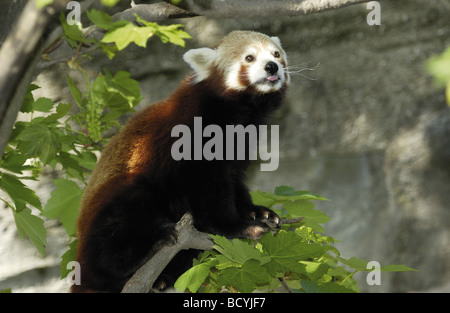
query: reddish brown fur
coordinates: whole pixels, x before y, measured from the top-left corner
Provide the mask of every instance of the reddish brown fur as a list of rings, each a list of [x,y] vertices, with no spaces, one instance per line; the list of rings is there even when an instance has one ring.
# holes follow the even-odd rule
[[[239,83],[243,86],[249,86],[251,82],[250,81],[248,77],[248,72],[247,74],[248,66],[249,65],[241,65],[240,71],[239,74]]]
[[[162,175],[166,169],[172,158],[167,147],[173,143],[173,138],[167,135],[176,124],[188,124],[191,117],[195,114],[189,106],[181,107],[183,103],[178,98],[185,88],[189,88],[191,80],[188,76],[179,87],[167,100],[147,107],[132,117],[118,134],[113,137],[105,148],[95,170],[92,175],[82,197],[77,229],[78,244],[77,249],[77,259],[82,266],[86,263],[84,259],[84,248],[88,241],[92,223],[113,198],[123,190],[132,185],[136,177],[144,173],[148,175]],[[89,292],[90,288],[85,290],[82,286],[73,285],[72,290],[78,292]],[[153,166],[156,160],[158,167]]]

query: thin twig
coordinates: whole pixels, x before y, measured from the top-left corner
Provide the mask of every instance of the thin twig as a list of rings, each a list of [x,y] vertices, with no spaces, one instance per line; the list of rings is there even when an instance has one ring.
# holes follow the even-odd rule
[[[299,223],[305,218],[301,217],[298,217],[300,218],[285,219],[281,219],[283,225],[284,224],[294,224]]]
[[[289,287],[285,281],[285,280],[280,277],[278,279],[281,284],[285,290],[289,293],[292,293],[292,291]]]

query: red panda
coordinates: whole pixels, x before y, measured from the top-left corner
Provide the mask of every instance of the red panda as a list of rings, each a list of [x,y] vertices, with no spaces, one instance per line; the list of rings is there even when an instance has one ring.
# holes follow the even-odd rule
[[[289,81],[289,75],[286,70],[287,58],[278,38],[247,31],[235,31],[223,38],[215,49],[205,48],[188,50],[183,58],[194,70],[166,100],[145,108],[131,117],[118,134],[107,144],[84,192],[77,224],[78,243],[76,260],[81,265],[81,285],[72,285],[72,292],[120,292],[125,283],[140,266],[153,255],[159,243],[177,240],[175,225],[186,211],[192,214],[195,227],[201,231],[226,236],[230,238],[259,238],[268,228],[281,227],[281,222],[277,215],[268,208],[254,205],[244,183],[245,172],[250,160],[174,160],[171,154],[172,147],[177,138],[172,136],[172,129],[179,124],[193,129],[194,117],[202,117],[203,125],[214,124],[224,128],[228,125],[262,125],[267,123],[269,115],[282,104]],[[183,255],[177,255],[159,277],[169,286],[186,270],[192,265],[193,251],[188,251]]]

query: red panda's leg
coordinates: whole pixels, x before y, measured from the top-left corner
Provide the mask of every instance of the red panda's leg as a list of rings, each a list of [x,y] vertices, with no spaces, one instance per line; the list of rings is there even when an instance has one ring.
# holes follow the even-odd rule
[[[201,231],[225,236],[229,238],[251,238],[258,239],[266,230],[281,227],[281,223],[279,218],[274,212],[267,208],[253,205],[249,194],[243,183],[236,184],[224,175],[220,181],[216,181],[212,184],[202,186],[202,189],[197,197],[202,202],[192,203],[192,212],[196,228]],[[235,187],[239,184],[239,188]]]
[[[126,281],[143,262],[148,259],[161,242],[165,243],[176,240],[177,234],[175,230],[175,223],[169,220],[164,214],[164,209],[159,207],[164,205],[148,194],[146,186],[139,187],[135,186],[124,191],[118,195],[96,215],[88,231],[85,235],[85,243],[80,252],[83,256],[82,275],[82,285],[101,291],[120,291]],[[88,274],[95,273],[95,277]]]

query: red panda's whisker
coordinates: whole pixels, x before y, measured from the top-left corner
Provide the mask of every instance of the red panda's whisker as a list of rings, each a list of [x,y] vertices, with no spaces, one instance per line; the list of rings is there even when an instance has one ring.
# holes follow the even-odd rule
[[[292,74],[301,76],[310,80],[316,80],[316,78],[313,78],[308,76],[304,74],[301,73],[304,71],[313,71],[317,69],[319,67],[320,63],[319,63],[314,67],[299,67],[302,65],[295,65],[284,67],[284,69],[288,74]]]

